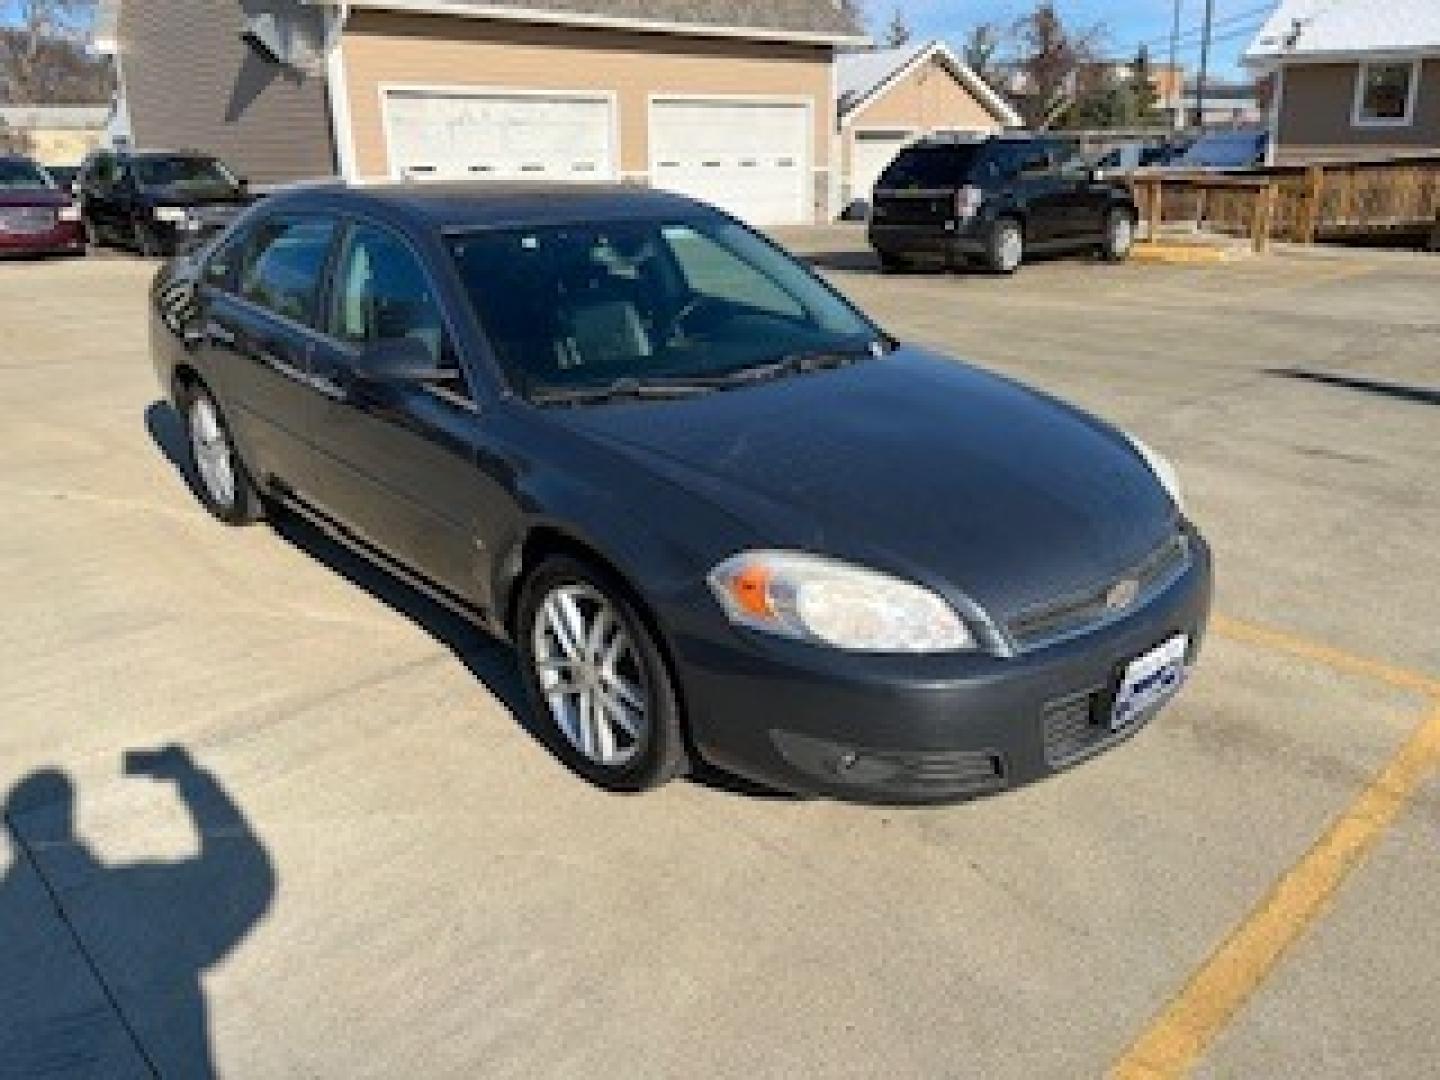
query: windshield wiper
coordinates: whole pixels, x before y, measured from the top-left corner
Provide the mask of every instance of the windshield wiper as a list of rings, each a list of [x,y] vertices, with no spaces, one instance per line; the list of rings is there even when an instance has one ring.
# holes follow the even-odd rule
[[[790,353],[760,363],[739,368],[716,375],[700,377],[696,381],[718,388],[732,387],[797,374],[803,374],[843,367],[877,355],[871,347],[846,349],[827,349]]]
[[[535,388],[528,396],[533,403],[544,405],[582,405],[624,398],[655,400],[686,398],[709,392],[715,388],[706,382],[686,380],[641,379],[634,377],[621,377],[607,383],[567,387],[555,386]]]

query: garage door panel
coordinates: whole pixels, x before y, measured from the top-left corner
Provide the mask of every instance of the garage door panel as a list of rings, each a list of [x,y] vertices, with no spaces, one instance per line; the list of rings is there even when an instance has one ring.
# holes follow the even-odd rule
[[[501,93],[441,93],[421,91],[390,91],[387,98],[387,120],[392,169],[401,175],[418,175],[436,178],[484,177],[598,181],[614,179],[613,110],[609,100],[559,95],[509,95]]]
[[[855,131],[852,152],[850,175],[851,186],[850,199],[861,201],[868,205],[872,198],[874,188],[880,176],[901,150],[916,138],[913,133],[901,130],[890,130]]]
[[[676,191],[718,206],[752,223],[770,225],[809,221],[809,110],[800,103],[657,100],[651,106],[652,183],[659,188]]]

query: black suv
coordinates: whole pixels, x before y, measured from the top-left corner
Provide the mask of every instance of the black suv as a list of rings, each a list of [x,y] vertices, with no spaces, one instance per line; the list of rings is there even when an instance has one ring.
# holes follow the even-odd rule
[[[246,182],[213,156],[191,151],[102,151],[91,154],[82,165],[76,184],[87,238],[92,245],[115,244],[133,247],[145,256],[168,255],[190,247],[228,225],[251,199]]]
[[[1031,251],[1096,248],[1108,259],[1124,259],[1132,247],[1138,214],[1129,190],[1102,181],[1061,141],[1031,136],[997,136],[975,141],[923,141],[901,151],[876,184],[868,236],[885,270],[906,269],[915,257],[955,261],[978,256],[995,272],[1012,274]]]

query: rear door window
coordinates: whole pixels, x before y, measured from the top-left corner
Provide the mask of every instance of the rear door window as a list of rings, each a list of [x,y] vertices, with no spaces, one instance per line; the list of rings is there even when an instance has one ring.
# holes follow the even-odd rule
[[[877,187],[881,189],[900,190],[916,190],[958,187],[968,182],[970,173],[981,153],[981,146],[974,144],[964,145],[941,145],[914,147],[903,150],[882,174]]]
[[[329,216],[306,214],[276,214],[257,223],[244,241],[237,268],[237,290],[242,297],[290,320],[312,328],[318,328],[324,272],[337,230],[336,220]]]

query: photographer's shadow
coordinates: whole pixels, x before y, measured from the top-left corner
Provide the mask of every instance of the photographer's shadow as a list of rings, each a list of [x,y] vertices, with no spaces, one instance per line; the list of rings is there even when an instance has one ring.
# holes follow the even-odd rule
[[[16,783],[4,801],[4,820],[15,843],[13,860],[0,881],[0,1009],[0,1075],[128,1075],[133,1072],[200,1077],[215,1075],[202,975],[228,955],[265,916],[275,892],[276,876],[268,853],[237,806],[214,776],[196,765],[185,750],[175,747],[155,752],[132,752],[125,756],[126,773],[172,783],[198,834],[198,853],[178,860],[107,865],[74,832],[76,792],[68,775],[55,770],[38,770]]]

